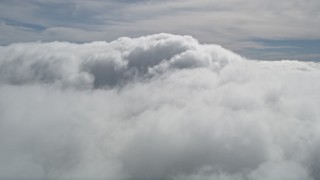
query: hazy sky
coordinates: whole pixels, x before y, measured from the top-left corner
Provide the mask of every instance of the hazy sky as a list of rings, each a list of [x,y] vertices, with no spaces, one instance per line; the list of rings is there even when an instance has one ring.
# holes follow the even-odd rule
[[[122,36],[135,37],[162,32],[185,35],[191,35],[204,43],[210,43],[219,44],[249,58],[266,59],[293,59],[318,61],[320,57],[320,0],[314,0],[222,0],[105,0],[92,0],[88,1],[82,0],[0,0],[0,44],[5,45],[17,42],[34,41],[66,41],[73,42],[110,41]]]

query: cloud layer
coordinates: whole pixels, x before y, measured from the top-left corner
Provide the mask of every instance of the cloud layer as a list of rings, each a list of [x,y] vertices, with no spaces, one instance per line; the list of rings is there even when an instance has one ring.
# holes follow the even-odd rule
[[[223,180],[244,179],[254,180],[295,179],[320,179],[320,123],[319,119],[320,93],[320,67],[318,63],[291,61],[258,61],[248,60],[217,45],[201,44],[193,37],[164,34],[157,34],[133,39],[124,37],[111,42],[95,42],[84,44],[76,44],[64,42],[40,43],[18,43],[0,48],[0,177],[10,178],[98,178],[139,179],[143,178],[176,179],[219,179]]]

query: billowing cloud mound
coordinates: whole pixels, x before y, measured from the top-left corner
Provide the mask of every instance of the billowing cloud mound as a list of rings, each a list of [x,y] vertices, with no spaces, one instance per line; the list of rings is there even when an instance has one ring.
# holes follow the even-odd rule
[[[149,36],[136,39],[122,38],[110,43],[104,42],[95,42],[87,44],[74,44],[58,42],[52,43],[39,43],[17,44],[2,48],[1,51],[2,56],[0,73],[1,77],[1,82],[5,83],[18,85],[29,84],[59,84],[65,86],[79,87],[86,88],[91,87],[95,88],[121,86],[138,79],[144,79],[147,77],[152,77],[156,74],[166,73],[170,69],[181,69],[201,67],[209,67],[218,70],[230,61],[235,61],[241,58],[231,53],[216,45],[200,45],[196,40],[191,37],[185,36],[186,37],[164,34]]]
[[[85,44],[75,44],[62,42],[14,44],[0,48],[0,178],[66,178],[147,179],[155,178],[179,180],[186,179],[256,180],[293,179],[299,180],[320,178],[320,83],[320,67],[318,63],[291,61],[261,61],[247,60],[217,45],[201,44],[191,37],[165,34],[159,34],[135,39],[123,38],[110,42],[96,42]]]

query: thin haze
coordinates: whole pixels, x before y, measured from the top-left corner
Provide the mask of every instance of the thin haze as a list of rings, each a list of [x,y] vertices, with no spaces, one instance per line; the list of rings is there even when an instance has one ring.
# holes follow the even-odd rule
[[[113,40],[123,36],[135,37],[162,32],[187,35],[191,35],[204,43],[216,43],[250,58],[271,60],[284,59],[310,60],[319,61],[320,57],[320,0],[270,0],[266,1],[262,0],[172,0],[108,0],[104,1],[96,0],[85,1],[81,0],[0,0],[0,44],[7,45],[14,42],[29,41],[54,41],[87,42],[98,40]]]

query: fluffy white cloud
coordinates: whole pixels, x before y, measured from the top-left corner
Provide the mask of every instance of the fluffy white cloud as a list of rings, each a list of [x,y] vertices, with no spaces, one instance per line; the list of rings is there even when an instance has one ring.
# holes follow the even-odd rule
[[[217,45],[201,44],[191,36],[180,36],[165,34],[158,34],[134,39],[123,38],[110,42],[96,42],[85,44],[75,44],[63,42],[41,43],[20,43],[0,48],[0,177],[57,178],[127,178],[132,179],[151,178],[174,179],[219,179],[223,180],[244,179],[254,180],[295,179],[318,179],[320,168],[320,123],[319,118],[320,96],[320,84],[316,82],[320,77],[320,67],[318,63],[291,61],[258,61],[248,60]]]

